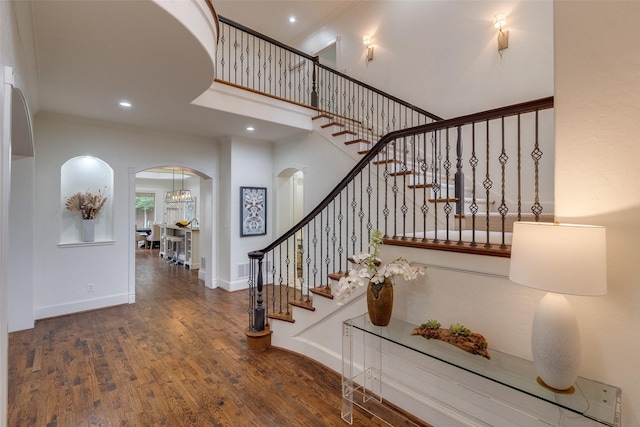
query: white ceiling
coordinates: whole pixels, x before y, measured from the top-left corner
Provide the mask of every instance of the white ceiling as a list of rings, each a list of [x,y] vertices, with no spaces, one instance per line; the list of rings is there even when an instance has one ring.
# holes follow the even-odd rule
[[[40,111],[61,113],[169,132],[212,138],[237,135],[248,136],[245,129],[249,121],[246,117],[195,106],[189,103],[207,89],[213,78],[213,65],[202,47],[185,28],[150,0],[140,1],[105,0],[101,1],[49,0],[35,0],[33,4],[39,101]],[[317,27],[354,1],[213,1],[219,14],[286,43],[292,43]],[[258,130],[249,136],[255,139],[273,141],[295,133],[296,129],[252,119],[251,124]],[[133,108],[124,109],[117,104],[122,98],[132,102]],[[293,25],[287,21],[292,13],[299,20]]]

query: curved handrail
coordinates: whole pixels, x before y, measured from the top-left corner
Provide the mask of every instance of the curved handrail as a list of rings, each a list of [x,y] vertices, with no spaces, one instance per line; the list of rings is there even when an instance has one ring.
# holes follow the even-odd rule
[[[220,38],[220,22],[219,17],[211,0],[205,0],[206,4],[207,4],[212,15],[215,23],[216,33],[216,44],[219,42]]]
[[[409,128],[393,131],[383,136],[361,159],[351,170],[317,206],[299,222],[264,249],[250,252],[249,257],[254,258],[259,258],[259,254],[264,254],[274,249],[308,224],[336,198],[342,191],[379,153],[389,142],[399,138],[461,126],[490,119],[518,115],[544,109],[552,108],[554,104],[554,98],[553,96],[535,100],[458,117],[451,119],[438,121]]]

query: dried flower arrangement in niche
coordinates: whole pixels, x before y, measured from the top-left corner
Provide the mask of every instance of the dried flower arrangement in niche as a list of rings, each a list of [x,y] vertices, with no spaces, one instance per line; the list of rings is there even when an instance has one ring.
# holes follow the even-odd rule
[[[72,212],[80,212],[82,216],[82,219],[95,219],[99,214],[107,201],[107,197],[102,193],[106,192],[106,188],[99,190],[95,194],[88,191],[84,192],[78,192],[69,197],[66,201],[66,208]]]

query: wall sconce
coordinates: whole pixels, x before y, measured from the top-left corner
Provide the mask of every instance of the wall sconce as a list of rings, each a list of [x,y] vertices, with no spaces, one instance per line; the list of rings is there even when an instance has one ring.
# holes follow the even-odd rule
[[[497,37],[498,43],[498,50],[501,57],[502,57],[504,49],[508,48],[509,31],[503,31],[503,29],[506,24],[506,13],[499,13],[494,16],[494,27],[500,30]]]
[[[373,60],[374,48],[371,44],[371,38],[369,35],[365,35],[364,37],[363,35],[363,44],[365,45],[366,49],[366,60],[369,61]]]

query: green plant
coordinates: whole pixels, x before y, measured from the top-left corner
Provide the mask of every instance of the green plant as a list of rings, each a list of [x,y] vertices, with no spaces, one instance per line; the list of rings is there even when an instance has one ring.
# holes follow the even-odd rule
[[[449,328],[449,332],[453,335],[459,336],[457,335],[469,336],[472,334],[471,330],[470,330],[459,323],[454,323],[456,324],[451,324]]]
[[[438,321],[434,319],[429,319],[425,325],[424,323],[423,327],[426,327],[426,329],[434,330],[440,328],[441,326],[441,325]]]

